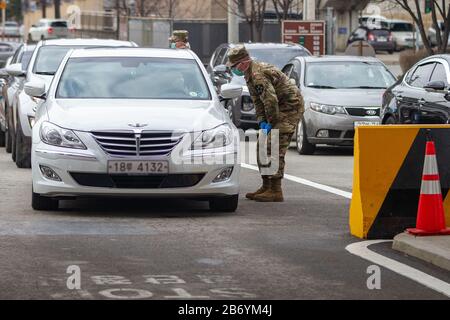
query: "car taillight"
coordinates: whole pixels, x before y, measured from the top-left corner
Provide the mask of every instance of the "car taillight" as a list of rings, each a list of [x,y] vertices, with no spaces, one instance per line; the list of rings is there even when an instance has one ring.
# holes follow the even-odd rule
[[[49,27],[47,31],[49,33],[47,34],[52,34],[53,32],[53,28]]]
[[[375,38],[374,34],[370,33],[369,35],[368,33],[368,41],[375,41]]]

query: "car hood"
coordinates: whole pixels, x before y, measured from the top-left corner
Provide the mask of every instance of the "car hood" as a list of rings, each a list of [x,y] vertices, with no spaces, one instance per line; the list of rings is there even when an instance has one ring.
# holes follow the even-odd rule
[[[147,130],[164,130],[190,132],[200,131],[213,128],[227,121],[225,112],[218,102],[208,101],[164,100],[94,99],[58,99],[47,105],[48,117],[49,121],[64,128],[82,131],[113,130],[132,130],[136,124],[145,125],[142,129]]]
[[[382,96],[386,89],[320,89],[304,88],[302,93],[306,102],[313,102],[325,104],[354,107],[381,107],[382,103]]]

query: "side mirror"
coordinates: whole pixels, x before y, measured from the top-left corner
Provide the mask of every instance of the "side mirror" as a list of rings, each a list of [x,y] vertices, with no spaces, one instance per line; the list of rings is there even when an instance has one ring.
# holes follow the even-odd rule
[[[36,98],[45,99],[46,90],[45,85],[45,83],[38,81],[31,81],[26,83],[25,82],[24,89],[25,93],[30,96]]]
[[[431,91],[442,91],[446,89],[446,84],[442,81],[432,81],[423,87],[425,88],[424,89]]]
[[[11,76],[18,77],[24,77],[26,76],[26,72],[22,69],[22,64],[20,63],[16,63],[14,64],[8,65],[5,69],[7,73]]]
[[[221,97],[224,99],[233,99],[237,98],[241,96],[243,91],[242,85],[230,84],[225,84],[221,86]]]
[[[5,80],[9,78],[10,76],[7,72],[5,68],[1,68],[3,69],[0,69],[0,79],[1,79]]]

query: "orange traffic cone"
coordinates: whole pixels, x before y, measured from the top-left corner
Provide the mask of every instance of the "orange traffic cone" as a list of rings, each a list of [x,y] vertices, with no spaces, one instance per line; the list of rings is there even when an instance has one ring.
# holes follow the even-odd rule
[[[440,181],[437,164],[435,145],[433,141],[427,141],[426,150],[420,197],[417,218],[416,228],[406,230],[410,233],[417,236],[436,235],[450,235],[450,228],[446,228],[445,218]]]

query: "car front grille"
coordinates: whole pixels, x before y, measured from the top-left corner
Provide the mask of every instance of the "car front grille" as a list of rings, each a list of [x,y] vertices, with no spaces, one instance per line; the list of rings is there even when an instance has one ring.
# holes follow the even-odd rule
[[[354,116],[366,117],[367,116],[379,116],[380,114],[380,108],[376,107],[347,107],[346,110],[349,115]],[[370,114],[373,113],[374,111],[374,114]]]
[[[80,186],[96,187],[109,188],[132,189],[148,189],[192,187],[199,183],[205,175],[204,173],[192,174],[179,174],[157,175],[144,175],[140,176],[126,175],[115,175],[95,173],[90,173],[70,172],[72,177]]]
[[[91,133],[97,142],[107,154],[118,157],[149,156],[161,156],[168,155],[175,147],[179,143],[183,137],[183,133],[174,133],[170,131],[144,131],[140,133],[136,133],[131,131],[96,131]]]

